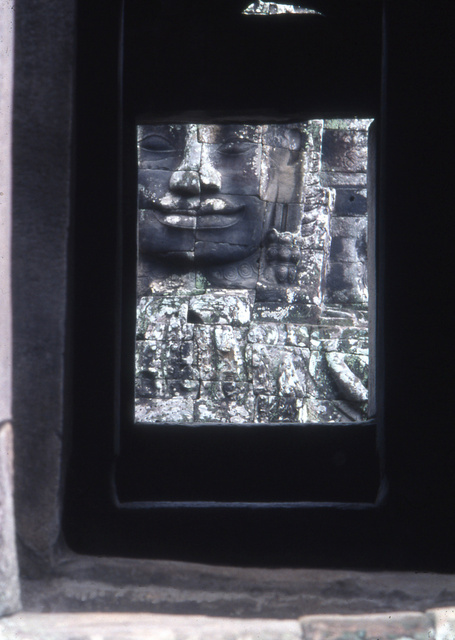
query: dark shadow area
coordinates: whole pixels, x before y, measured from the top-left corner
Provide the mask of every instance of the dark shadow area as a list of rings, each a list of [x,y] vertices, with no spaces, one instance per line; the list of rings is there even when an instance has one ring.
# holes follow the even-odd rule
[[[435,344],[435,335],[451,335],[446,279],[451,240],[445,231],[449,221],[448,170],[433,158],[445,158],[447,143],[424,123],[428,117],[449,118],[444,109],[448,66],[442,64],[449,39],[447,13],[453,11],[445,1],[426,9],[411,2],[387,3],[385,27],[387,50],[381,79],[382,6],[380,2],[312,3],[326,17],[283,16],[278,23],[239,15],[244,3],[169,3],[126,1],[124,17],[123,93],[119,86],[121,7],[113,3],[79,2],[79,58],[76,97],[76,190],[74,208],[75,273],[73,331],[73,423],[72,454],[66,484],[64,530],[67,543],[79,553],[175,559],[250,566],[290,566],[450,571],[454,569],[453,528],[448,517],[454,498],[453,431],[450,427],[450,350]],[[221,118],[257,122],[324,117],[372,117],[378,121],[377,294],[377,386],[378,430],[368,427],[356,441],[358,427],[337,427],[327,448],[325,432],[288,430],[279,441],[273,431],[245,431],[227,445],[222,431],[210,442],[202,431],[183,435],[181,449],[167,445],[180,431],[119,443],[120,430],[132,424],[132,369],[122,358],[134,349],[136,180],[135,129],[137,117],[187,121],[195,111],[205,123]],[[298,508],[119,508],[114,500],[150,500],[144,485],[152,486],[152,500],[193,500],[206,499],[243,501],[230,482],[232,476],[248,500],[320,500],[328,503]],[[378,451],[382,456],[382,484],[379,488]],[[427,222],[432,211],[441,216],[437,224]],[[376,507],[359,504],[374,501],[378,487],[380,499]],[[359,501],[358,506],[330,504],[337,501]]]

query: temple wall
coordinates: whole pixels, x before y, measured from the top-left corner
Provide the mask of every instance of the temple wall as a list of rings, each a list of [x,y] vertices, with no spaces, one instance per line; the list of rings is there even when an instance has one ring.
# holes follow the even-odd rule
[[[70,174],[73,71],[74,67],[74,4],[69,0],[18,0],[15,7],[16,25],[13,235],[13,294],[14,332],[13,413],[11,409],[11,309],[9,283],[11,139],[10,113],[4,102],[11,89],[11,4],[2,2],[0,17],[2,59],[0,123],[2,166],[1,210],[0,393],[0,611],[0,638],[7,640],[91,640],[125,638],[247,638],[251,637],[316,640],[399,638],[454,640],[454,633],[455,576],[423,572],[377,572],[322,569],[252,569],[196,565],[175,562],[78,556],[67,549],[61,536],[60,519],[65,438],[63,406],[69,401],[63,382],[68,353],[67,288],[71,252],[68,247],[71,201]],[[351,273],[361,272],[364,256],[353,230],[362,228],[364,171],[326,171],[325,184],[338,190],[331,225],[339,239],[331,249],[328,277],[343,283],[331,304],[363,304]],[[425,401],[423,392],[412,415],[427,413],[432,402],[432,434],[441,424],[445,432],[452,430],[441,418],[450,414],[450,405],[440,396]],[[429,520],[432,530],[447,530],[454,501],[446,500],[447,522],[443,523],[417,505],[421,527]],[[425,266],[427,293],[436,287],[438,300],[445,301],[446,284],[439,285],[430,259]],[[431,497],[447,499],[449,475],[440,475]],[[420,468],[403,469],[412,488],[428,479]],[[432,474],[440,468],[440,449],[428,449],[427,466]],[[14,420],[15,475],[15,523],[12,512],[12,416]],[[14,533],[14,525],[17,531],[23,611],[13,615],[20,607]],[[415,361],[420,366],[434,335],[426,338]],[[450,315],[443,307],[438,322],[447,322],[441,335],[448,335]],[[334,125],[333,148],[349,134],[340,134]],[[406,456],[404,444],[396,455],[400,469]],[[438,226],[438,247],[449,249]],[[423,543],[419,551],[422,557],[435,551]],[[406,298],[410,319],[415,319],[416,311]],[[434,306],[429,304],[424,319],[434,317]],[[402,292],[407,271],[395,286]],[[427,237],[422,241],[422,255],[427,256]],[[440,217],[447,209],[435,207]],[[402,354],[396,339],[397,359]],[[439,371],[437,359],[431,371]],[[395,128],[402,127],[401,114]],[[421,389],[428,391],[426,378]],[[432,194],[444,191],[432,187]],[[425,219],[425,231],[432,232]]]

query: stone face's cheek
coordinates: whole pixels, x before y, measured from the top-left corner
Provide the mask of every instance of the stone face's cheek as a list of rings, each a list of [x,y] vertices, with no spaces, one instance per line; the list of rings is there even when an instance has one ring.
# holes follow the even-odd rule
[[[169,189],[169,182],[172,175],[172,171],[143,169],[138,172],[138,201],[139,209],[154,208],[155,205],[165,197]]]
[[[233,198],[230,200],[234,206],[241,208],[239,212],[232,215],[226,215],[224,218],[229,226],[211,227],[205,226],[203,217],[198,219],[196,235],[197,239],[202,241],[221,242],[228,242],[234,245],[243,245],[257,248],[261,240],[263,227],[265,218],[265,208],[263,203],[256,197],[247,196],[242,198]],[[224,216],[219,215],[220,225]]]
[[[210,144],[204,143],[202,147],[201,164],[201,173],[207,167],[221,174],[221,193],[229,195],[254,195],[259,196],[260,174],[262,146],[254,143],[233,141],[219,144]]]

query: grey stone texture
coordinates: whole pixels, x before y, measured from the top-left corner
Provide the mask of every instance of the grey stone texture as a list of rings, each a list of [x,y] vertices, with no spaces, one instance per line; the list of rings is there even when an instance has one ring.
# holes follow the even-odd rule
[[[9,1],[0,2],[0,158],[0,285],[0,421],[11,419],[11,377],[12,373],[11,360],[12,355],[11,332],[11,231],[12,189],[12,116],[13,92],[13,56],[12,58],[14,21],[13,2]]]
[[[20,608],[20,592],[16,551],[13,494],[13,436],[11,423],[2,423],[0,427],[0,616],[13,613]]]
[[[302,617],[299,622],[291,619],[272,620],[257,618],[238,620],[220,617],[208,617],[201,615],[161,615],[146,613],[93,613],[77,614],[73,613],[59,614],[22,613],[0,622],[0,639],[5,640],[145,640],[151,638],[159,640],[245,640],[253,638],[266,640],[453,640],[455,618],[453,610],[440,608],[423,613],[403,612],[389,612],[381,615],[343,616],[331,615]]]
[[[379,571],[373,572],[321,569],[277,569],[228,567],[169,561],[79,556],[67,551],[58,557],[53,565],[52,574],[39,580],[23,579],[22,584],[22,596],[25,610],[37,612],[137,612],[205,615],[238,618],[296,619],[303,615],[336,614],[346,615],[399,612],[403,610],[422,611],[430,608],[451,606],[455,600],[455,576],[429,573]]]
[[[448,608],[440,608],[427,611],[433,621],[435,639],[439,640],[453,640],[455,637],[455,606]]]
[[[12,411],[12,311],[11,288],[11,224],[12,202],[12,124],[13,84],[14,4],[9,0],[0,1],[0,616],[13,613],[20,608],[20,595],[16,549],[13,495],[13,432],[11,423]]]
[[[368,276],[366,191],[365,186],[368,151],[368,121],[348,120],[312,121],[283,125],[146,125],[138,127],[139,171],[139,248],[136,365],[136,421],[192,423],[343,422],[366,419],[368,408]],[[174,264],[177,256],[189,265],[178,272]]]
[[[66,335],[68,238],[71,196],[70,181],[72,97],[74,61],[74,3],[70,0],[22,0],[15,5],[16,43],[15,51],[13,187],[14,191],[12,287],[16,294],[14,301],[15,335],[13,357],[15,398],[13,404],[15,439],[15,473],[16,526],[21,556],[47,561],[60,532],[60,506],[64,388],[64,359]]]
[[[380,640],[387,638],[387,640],[428,640],[434,638],[434,631],[432,617],[426,614],[407,612],[399,612],[391,614],[357,616],[308,616],[301,619],[302,635],[304,640],[355,640]]]
[[[247,620],[234,620],[226,618],[211,618],[197,615],[189,616],[164,616],[148,614],[110,614],[96,613],[87,615],[69,614],[56,614],[49,616],[42,616],[31,614],[23,614],[19,617],[10,621],[4,621],[0,629],[0,640],[151,640],[226,640],[246,640],[252,638],[263,640],[300,640],[300,629],[297,621],[289,620],[276,621],[255,619]]]
[[[136,419],[141,422],[237,422],[260,422],[355,421],[365,415],[368,392],[368,326],[327,326],[302,323],[301,305],[274,304],[275,316],[271,318],[271,304],[256,304],[251,291],[230,289],[191,296],[147,296],[140,300],[137,323],[141,338],[136,341]],[[333,401],[350,402],[349,416],[340,416],[340,409]],[[295,317],[290,317],[295,309]]]
[[[197,615],[161,615],[142,613],[132,615],[123,613],[49,614],[25,613],[0,621],[0,639],[5,640],[144,640],[152,638],[159,640],[243,640],[254,638],[261,640],[435,640],[452,640],[453,623],[449,610],[440,609],[426,614],[408,612],[361,616],[308,616],[301,618],[300,624],[295,620],[271,620],[256,618],[245,620],[217,617],[213,618]]]

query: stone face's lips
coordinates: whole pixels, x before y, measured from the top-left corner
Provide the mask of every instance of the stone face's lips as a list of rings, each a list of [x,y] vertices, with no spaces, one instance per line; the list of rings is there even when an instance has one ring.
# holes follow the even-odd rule
[[[185,228],[196,228],[196,217],[185,214],[171,214],[167,215],[159,213],[157,213],[156,216],[161,223],[167,226]]]
[[[212,215],[206,215],[203,217],[197,218],[197,228],[205,228],[203,229],[212,228],[227,228],[237,224],[241,217],[237,214],[232,214],[228,215],[224,214],[214,214]]]
[[[203,207],[196,209],[180,211],[182,210],[176,210],[167,212],[157,209],[154,212],[155,216],[160,223],[166,226],[177,228],[194,229],[199,228],[208,229],[212,228],[215,229],[228,228],[238,223],[240,219],[240,212],[244,209],[244,205],[237,207],[227,207],[221,210],[210,207]]]

